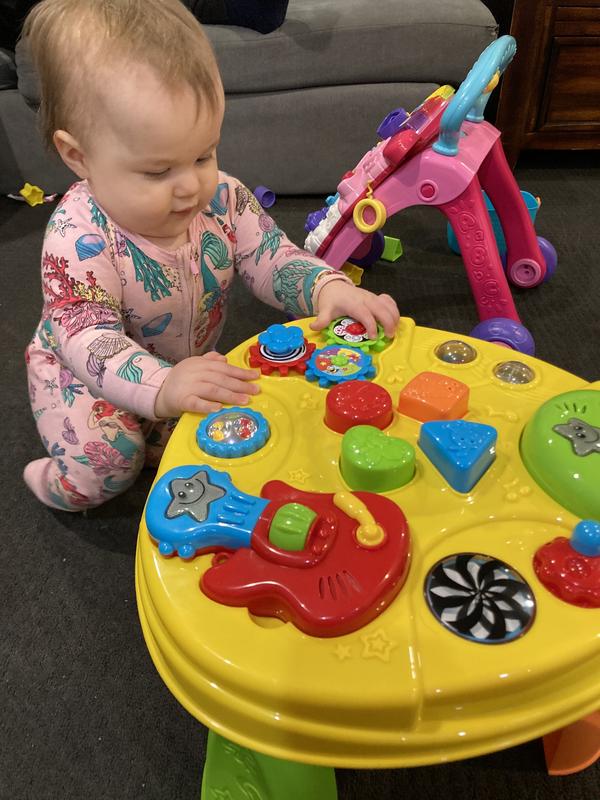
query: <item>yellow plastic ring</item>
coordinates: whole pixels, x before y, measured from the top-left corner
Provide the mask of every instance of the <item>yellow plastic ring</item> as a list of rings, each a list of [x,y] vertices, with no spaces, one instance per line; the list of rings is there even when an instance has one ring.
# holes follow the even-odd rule
[[[358,202],[353,211],[353,220],[357,229],[363,233],[372,233],[380,229],[385,224],[387,216],[386,208],[382,202],[378,200],[370,198],[365,198]],[[371,207],[375,214],[375,218],[373,222],[369,223],[364,220],[364,210]]]

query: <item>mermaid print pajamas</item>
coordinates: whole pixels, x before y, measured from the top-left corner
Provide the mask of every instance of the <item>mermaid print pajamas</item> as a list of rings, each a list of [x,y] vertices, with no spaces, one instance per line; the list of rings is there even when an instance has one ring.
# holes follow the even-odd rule
[[[318,291],[331,280],[349,280],[291,242],[243,184],[220,171],[217,191],[209,206],[191,221],[188,243],[171,252],[139,236],[119,228],[96,203],[85,180],[73,185],[52,215],[45,234],[42,259],[43,313],[26,353],[29,392],[34,418],[49,457],[31,462],[25,469],[25,480],[39,498],[50,506],[71,510],[96,506],[129,487],[145,464],[156,466],[176,420],[156,420],[153,403],[171,366],[185,358],[214,350],[225,322],[227,301],[235,270],[257,298],[294,316],[311,316]],[[319,280],[312,297],[314,280],[325,269],[331,273]]]

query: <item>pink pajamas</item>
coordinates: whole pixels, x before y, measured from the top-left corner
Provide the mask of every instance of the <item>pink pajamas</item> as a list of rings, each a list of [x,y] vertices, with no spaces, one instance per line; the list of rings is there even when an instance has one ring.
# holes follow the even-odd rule
[[[31,405],[48,457],[31,462],[25,469],[24,479],[41,501],[51,506],[71,510],[96,506],[126,489],[134,481],[145,462],[155,466],[176,421],[155,419],[154,401],[172,364],[215,348],[224,324],[228,293],[236,270],[256,297],[295,316],[312,315],[319,290],[331,280],[348,280],[342,273],[333,271],[313,288],[316,277],[327,267],[323,262],[292,244],[244,185],[220,172],[218,189],[210,205],[193,219],[189,231],[190,241],[172,253],[116,225],[97,205],[85,181],[73,184],[50,219],[44,240],[42,262],[43,314],[26,354]]]

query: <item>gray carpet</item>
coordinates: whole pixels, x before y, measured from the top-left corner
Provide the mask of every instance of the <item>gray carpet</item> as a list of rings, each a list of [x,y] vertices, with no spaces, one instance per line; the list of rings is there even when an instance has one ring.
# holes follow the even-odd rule
[[[0,663],[3,692],[0,725],[0,799],[5,800],[120,800],[124,798],[198,800],[206,731],[177,704],[159,678],[146,651],[136,613],[133,565],[138,519],[152,476],[147,472],[128,494],[85,516],[49,511],[31,498],[20,480],[26,461],[43,454],[29,410],[22,352],[38,319],[40,307],[39,256],[44,226],[52,209],[48,206],[30,208],[0,197],[0,280],[2,392],[1,428],[3,447],[0,500],[2,577]],[[543,197],[536,229],[555,244],[561,261],[554,279],[535,290],[514,292],[522,320],[535,335],[539,356],[589,380],[600,378],[600,223],[600,165],[586,154],[537,154],[524,158],[517,174],[521,187]],[[408,770],[338,771],[339,800],[393,799],[422,800],[591,800],[600,796],[600,764],[569,778],[550,778],[545,774],[541,744],[539,740],[496,754],[448,765]],[[412,209],[390,220],[385,233],[401,237],[406,253],[396,264],[380,262],[365,275],[364,287],[394,294],[403,313],[421,324],[467,334],[478,321],[461,261],[447,249],[443,219],[437,212]],[[234,294],[228,330],[221,343],[224,351],[282,317],[275,310],[257,306],[240,286]],[[273,208],[274,217],[295,241],[302,242],[305,214],[321,205],[321,198],[284,198]]]

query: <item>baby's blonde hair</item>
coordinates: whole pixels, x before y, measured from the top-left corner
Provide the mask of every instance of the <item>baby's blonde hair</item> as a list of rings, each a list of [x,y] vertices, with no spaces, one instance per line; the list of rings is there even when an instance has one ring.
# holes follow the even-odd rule
[[[218,69],[212,48],[200,24],[179,0],[44,0],[32,9],[25,22],[22,35],[26,40],[39,75],[41,92],[40,119],[43,138],[48,147],[52,147],[54,131],[63,129],[85,142],[90,132],[95,80],[102,80],[107,74],[103,66],[142,63],[151,67],[166,88],[175,89],[187,84],[192,88],[199,104],[206,100],[214,111],[218,106],[222,92]]]

